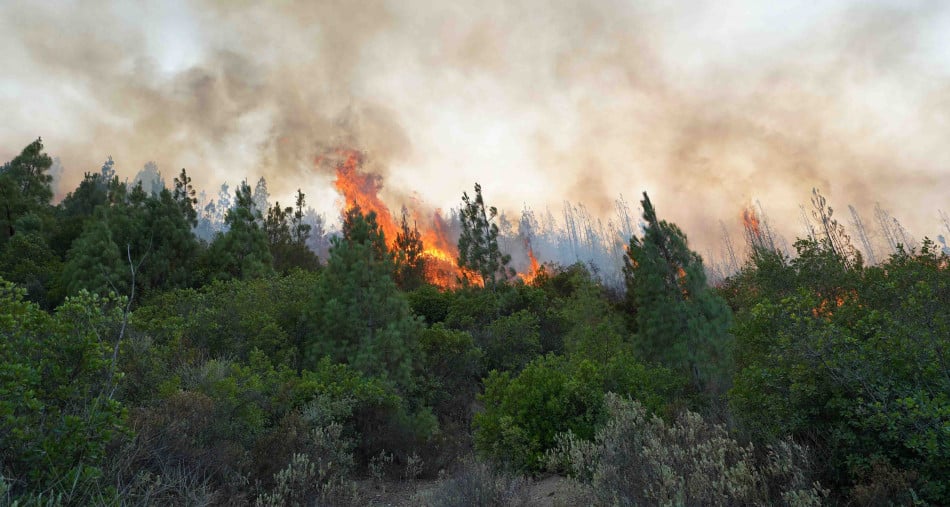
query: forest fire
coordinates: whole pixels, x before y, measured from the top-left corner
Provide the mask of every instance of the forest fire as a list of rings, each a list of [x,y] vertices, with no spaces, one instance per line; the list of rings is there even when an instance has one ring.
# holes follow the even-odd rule
[[[761,206],[758,211],[755,206],[750,206],[743,209],[741,216],[747,243],[753,251],[775,251],[775,246],[771,231],[769,227],[768,222],[761,214]]]
[[[540,272],[541,266],[536,257],[529,241],[525,238],[524,244],[530,264],[529,271],[526,273],[520,273],[518,276],[523,280],[525,284],[531,284],[537,277]]]
[[[401,226],[394,218],[393,214],[378,196],[382,186],[381,176],[363,171],[364,155],[357,150],[340,148],[328,156],[317,158],[317,164],[328,162],[335,165],[336,177],[334,185],[344,198],[343,211],[348,211],[358,206],[365,212],[375,212],[378,223],[390,246],[394,243]],[[465,271],[457,265],[458,251],[449,227],[440,210],[436,209],[427,218],[417,209],[410,209],[410,213],[420,234],[423,245],[422,255],[425,260],[425,277],[428,282],[444,289],[458,287],[460,279],[465,278],[472,284],[480,286],[483,282],[478,274]],[[528,254],[531,261],[531,271],[524,275],[519,275],[527,284],[535,278],[539,264],[530,248]]]
[[[742,210],[742,219],[744,228],[747,234],[757,237],[761,237],[761,224],[754,208],[752,207],[748,207]]]

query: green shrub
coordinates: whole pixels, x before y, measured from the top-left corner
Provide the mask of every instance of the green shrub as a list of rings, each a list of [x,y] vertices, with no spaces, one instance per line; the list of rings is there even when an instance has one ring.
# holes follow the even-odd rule
[[[547,355],[530,362],[517,377],[508,372],[493,371],[485,381],[485,392],[480,397],[485,409],[474,417],[474,439],[476,450],[483,455],[499,461],[516,470],[538,471],[543,468],[543,453],[554,445],[556,435],[569,430],[582,438],[593,438],[595,431],[605,420],[604,396],[608,386],[643,399],[655,410],[661,410],[676,392],[677,378],[667,370],[647,367],[634,362],[629,357],[619,356],[605,366],[583,359],[570,360],[561,356]]]
[[[448,315],[452,297],[452,293],[445,293],[436,287],[429,285],[425,285],[417,289],[406,294],[407,299],[414,314],[424,318],[427,325],[433,325],[443,322]]]
[[[496,319],[481,332],[476,333],[477,343],[484,352],[486,370],[519,371],[529,362],[540,354],[541,350],[538,317],[527,310],[521,310],[510,315]]]
[[[932,243],[925,242],[920,254],[899,253],[879,267],[850,266],[825,245],[799,241],[799,257],[769,270],[747,275],[759,290],[769,289],[752,306],[740,312],[735,331],[740,344],[742,368],[737,375],[729,399],[740,428],[758,442],[770,442],[784,435],[807,440],[826,458],[821,461],[822,481],[843,498],[858,485],[865,491],[892,491],[892,502],[915,495],[937,505],[950,503],[950,378],[947,374],[947,351],[950,344],[950,307],[945,303],[950,297],[950,259],[934,252]],[[765,275],[792,280],[782,289],[771,288]],[[772,276],[774,270],[785,271],[781,276]]]
[[[471,406],[479,389],[480,385],[482,351],[476,347],[469,332],[448,330],[441,323],[425,330],[420,335],[419,344],[423,359],[420,368],[418,384],[421,396],[427,406],[431,406],[440,419],[447,419],[468,421]]]
[[[528,483],[525,478],[508,474],[494,469],[487,463],[472,461],[466,461],[453,476],[443,482],[435,489],[420,494],[412,499],[412,504],[430,507],[464,507],[468,506],[509,507],[529,505]]]
[[[276,362],[297,367],[301,358],[300,348],[304,334],[299,325],[304,306],[319,276],[317,273],[294,271],[290,275],[250,280],[234,280],[210,284],[198,290],[186,289],[167,292],[152,298],[135,311],[132,327],[163,345],[176,340],[186,345],[198,348],[208,357],[229,357],[246,360],[253,349],[259,349]]]
[[[116,300],[100,298],[84,292],[65,301],[52,316],[44,312],[36,305],[24,300],[24,291],[0,279],[0,467],[0,473],[14,484],[9,494],[15,497],[25,494],[63,495],[64,502],[83,503],[87,486],[94,488],[101,476],[108,443],[125,431],[122,405],[112,397],[120,376],[113,369],[113,345],[119,338],[118,331],[122,316]]]
[[[599,505],[779,505],[799,506],[820,505],[827,492],[812,480],[811,462],[805,449],[788,440],[780,442],[758,455],[752,445],[743,446],[730,437],[723,426],[707,424],[697,413],[685,411],[671,424],[648,412],[640,403],[609,393],[607,400],[609,420],[592,441],[571,433],[559,434],[557,447],[547,454],[548,464],[556,468],[566,469],[577,479],[590,485]]]

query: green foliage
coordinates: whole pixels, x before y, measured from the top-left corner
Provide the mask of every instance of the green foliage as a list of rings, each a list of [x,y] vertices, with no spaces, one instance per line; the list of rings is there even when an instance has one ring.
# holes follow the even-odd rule
[[[96,207],[93,217],[84,221],[83,232],[70,246],[61,281],[70,295],[84,289],[99,294],[114,292],[131,296],[148,294],[154,291],[187,286],[192,282],[191,268],[198,250],[198,243],[191,231],[191,225],[181,206],[166,189],[148,197],[140,186],[135,186],[128,195],[119,196],[117,202]]]
[[[304,207],[306,203],[304,194],[298,189],[296,204],[296,208],[292,207],[281,208],[280,203],[276,202],[273,207],[269,208],[263,222],[263,228],[267,236],[269,248],[273,259],[274,268],[280,273],[285,274],[293,269],[316,270],[319,266],[319,262],[315,254],[308,248],[306,244],[310,231],[310,226],[302,223]]]
[[[643,219],[646,224],[642,238],[635,236],[631,238],[625,261],[624,271],[626,279],[628,307],[633,314],[636,327],[638,349],[644,358],[665,365],[691,377],[697,390],[720,394],[727,388],[731,374],[734,339],[730,332],[732,315],[724,300],[707,287],[701,257],[688,248],[685,236],[676,225],[658,219],[649,197],[644,192],[643,207]]]
[[[590,485],[596,505],[763,505],[818,506],[827,494],[812,478],[811,460],[805,449],[791,441],[782,441],[758,454],[752,444],[744,446],[731,437],[724,427],[707,423],[696,413],[685,411],[671,424],[651,413],[639,403],[610,393],[607,397],[608,423],[591,439],[581,439],[572,432],[559,435],[557,447],[548,453],[548,462],[558,468],[565,469],[580,481]]]
[[[572,360],[548,354],[531,362],[516,377],[507,372],[492,371],[486,380],[484,394],[479,397],[486,407],[474,417],[474,438],[476,450],[485,456],[498,461],[515,470],[538,471],[544,467],[543,454],[553,447],[558,434],[569,431],[581,438],[590,439],[605,420],[604,395],[609,389],[644,400],[654,410],[662,410],[666,401],[676,392],[677,381],[670,371],[637,365],[630,357],[618,356],[605,367],[585,359]]]
[[[400,289],[408,291],[422,286],[426,281],[425,274],[426,264],[423,256],[424,248],[420,233],[415,223],[410,230],[409,224],[408,211],[404,206],[402,211],[401,226],[396,236],[393,247],[395,255],[395,279]]]
[[[501,252],[498,245],[499,227],[494,223],[499,211],[494,207],[486,208],[480,185],[476,182],[474,199],[463,193],[463,206],[460,211],[461,231],[458,242],[459,257],[458,264],[465,274],[463,282],[481,284],[490,289],[495,289],[497,285],[514,276],[514,271],[508,267],[510,256]]]
[[[196,194],[195,190],[191,184],[192,179],[187,174],[186,170],[182,168],[180,175],[174,178],[174,189],[172,195],[173,199],[177,202],[186,221],[194,228],[197,224],[197,212],[196,208],[197,202]]]
[[[423,318],[427,324],[432,325],[444,322],[448,316],[453,295],[449,293],[441,291],[437,287],[429,285],[425,285],[405,294],[414,314]]]
[[[602,288],[593,281],[585,270],[582,274],[578,274],[573,277],[570,293],[559,299],[557,305],[559,317],[565,328],[563,339],[565,351],[569,354],[589,359],[605,366],[616,355],[630,351],[630,346],[623,320],[620,314],[614,310],[602,293]]]
[[[259,481],[264,491],[261,501],[280,495],[291,478],[281,474],[299,453],[318,468],[316,489],[326,494],[339,493],[348,474],[385,449],[404,457],[435,430],[435,419],[426,410],[412,410],[389,383],[362,375],[346,364],[335,364],[326,358],[316,363],[312,369],[298,373],[284,365],[274,366],[262,352],[254,349],[245,362],[218,359],[204,360],[193,354],[190,360],[165,363],[170,368],[156,395],[131,413],[130,423],[137,431],[123,451],[126,476],[119,480],[133,485],[153,476],[160,482],[174,480],[179,469],[190,476],[208,478],[202,486],[220,502],[244,502],[249,492],[246,481]],[[168,357],[170,351],[140,347],[138,351]],[[170,491],[163,501],[176,502],[183,491]],[[147,489],[156,483],[149,479],[139,487]],[[296,491],[307,496],[317,490]]]
[[[365,374],[389,380],[405,391],[411,386],[412,368],[422,323],[412,313],[404,295],[398,290],[392,278],[392,264],[383,236],[376,223],[374,213],[364,218],[361,214],[351,214],[344,239],[335,241],[326,267],[318,281],[305,316],[306,328],[309,334],[305,352],[308,365],[325,356],[329,356],[335,361],[348,363]]]
[[[518,368],[541,352],[560,352],[563,348],[563,329],[565,325],[559,309],[543,289],[522,284],[499,285],[494,291],[471,287],[444,294],[438,298],[433,295],[430,300],[441,318],[443,308],[448,308],[443,320],[447,327],[471,332],[479,347],[486,351],[486,364],[491,368]],[[506,359],[503,345],[499,340],[512,347],[514,356]]]
[[[46,173],[52,165],[52,160],[43,150],[42,139],[38,139],[23,149],[21,153],[11,161],[0,167],[0,247],[17,232],[17,221],[26,214],[49,215],[51,210],[49,203],[53,196],[51,186],[52,176]]]
[[[449,330],[440,323],[421,332],[419,343],[423,359],[420,368],[420,388],[427,405],[432,407],[437,415],[443,418],[468,421],[470,407],[480,386],[482,351],[476,347],[470,334],[466,332]]]
[[[56,208],[56,216],[57,226],[49,244],[64,258],[75,239],[83,232],[85,221],[94,216],[95,209],[101,206],[106,206],[114,199],[116,191],[120,185],[112,167],[111,157],[104,166],[102,173],[92,173],[86,172],[78,187],[66,195]]]
[[[260,212],[255,210],[250,188],[245,180],[235,192],[235,205],[227,211],[225,219],[229,231],[217,236],[212,243],[207,253],[208,277],[213,280],[244,279],[263,277],[273,273],[272,258],[268,245],[267,235],[258,223],[262,220]]]
[[[113,341],[118,339],[117,329],[122,317],[116,301],[104,300],[87,293],[68,299],[51,316],[23,299],[23,291],[0,279],[0,420],[0,453],[3,468],[0,475],[17,481],[13,496],[26,492],[69,492],[73,485],[95,481],[100,477],[108,443],[124,430],[122,405],[112,397],[118,378],[112,365]],[[72,497],[65,502],[83,503],[81,498]]]
[[[536,315],[526,310],[520,310],[512,314],[497,318],[488,325],[483,333],[478,333],[478,344],[485,353],[485,360],[486,370],[496,370],[517,372],[521,370],[526,364],[539,355],[541,351],[538,319]]]
[[[730,398],[741,427],[758,439],[768,441],[787,435],[810,441],[823,456],[824,482],[840,490],[884,491],[893,499],[917,497],[940,505],[950,501],[950,467],[950,434],[946,433],[950,416],[950,381],[946,351],[950,341],[950,312],[944,302],[950,295],[950,277],[947,256],[936,254],[932,244],[927,241],[919,254],[899,253],[880,266],[867,268],[847,263],[828,245],[804,241],[797,244],[799,256],[788,264],[782,277],[795,282],[791,289],[771,290],[763,274],[751,274],[746,281],[761,292],[757,303],[740,311],[737,326],[742,366]],[[891,475],[887,489],[873,482]]]
[[[133,329],[138,333],[149,337],[162,345],[179,344],[195,348],[212,357],[229,357],[246,361],[252,350],[258,349],[278,363],[291,365],[296,368],[300,366],[305,333],[298,325],[309,297],[313,293],[319,274],[304,272],[295,272],[288,276],[212,283],[198,290],[186,289],[171,291],[150,299],[137,309],[132,318]],[[144,358],[128,357],[133,362]]]
[[[4,246],[0,248],[0,276],[26,289],[26,299],[38,304],[42,309],[50,310],[63,300],[59,280],[63,266],[58,256],[48,245],[44,237],[34,232],[25,232],[21,232],[10,238]]]

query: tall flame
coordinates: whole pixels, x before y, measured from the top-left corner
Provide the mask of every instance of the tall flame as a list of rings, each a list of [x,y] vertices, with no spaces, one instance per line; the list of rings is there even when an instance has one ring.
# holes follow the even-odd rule
[[[336,153],[339,159],[336,165],[336,179],[333,184],[345,199],[344,212],[349,211],[358,206],[364,213],[375,212],[378,223],[387,241],[391,243],[395,240],[398,228],[387,206],[380,199],[378,194],[382,186],[381,176],[374,174],[370,174],[362,171],[363,155],[359,151],[348,149],[339,149]]]
[[[760,237],[761,235],[760,221],[754,208],[750,206],[742,210],[742,215],[743,225],[747,233],[754,235],[756,237]]]
[[[392,213],[379,197],[379,192],[382,187],[382,177],[376,174],[368,173],[363,170],[364,157],[362,153],[356,150],[341,148],[326,156],[317,158],[318,165],[327,162],[334,164],[336,172],[335,187],[344,198],[343,211],[349,211],[357,206],[366,213],[375,212],[378,223],[388,243],[392,246],[401,227],[395,220]],[[457,246],[453,240],[447,223],[438,209],[425,218],[417,209],[410,210],[415,221],[423,243],[423,257],[425,261],[425,275],[428,282],[442,288],[456,288],[460,279],[465,278],[475,285],[483,285],[479,275],[460,268],[457,264],[458,253]],[[532,273],[536,263],[532,255]]]
[[[533,249],[528,238],[525,238],[524,244],[530,264],[528,272],[517,275],[523,280],[525,284],[531,284],[538,276],[541,267],[533,251]]]

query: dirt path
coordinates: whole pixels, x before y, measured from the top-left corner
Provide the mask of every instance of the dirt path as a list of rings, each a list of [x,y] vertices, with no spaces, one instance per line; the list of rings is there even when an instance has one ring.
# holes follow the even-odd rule
[[[428,491],[435,491],[442,482],[434,479],[429,481],[399,482],[388,482],[381,484],[362,483],[361,487],[368,506],[379,507],[406,507],[415,506],[419,503],[414,499]],[[528,487],[528,507],[564,507],[578,505],[578,493],[567,478],[559,476],[551,476],[532,481]]]

